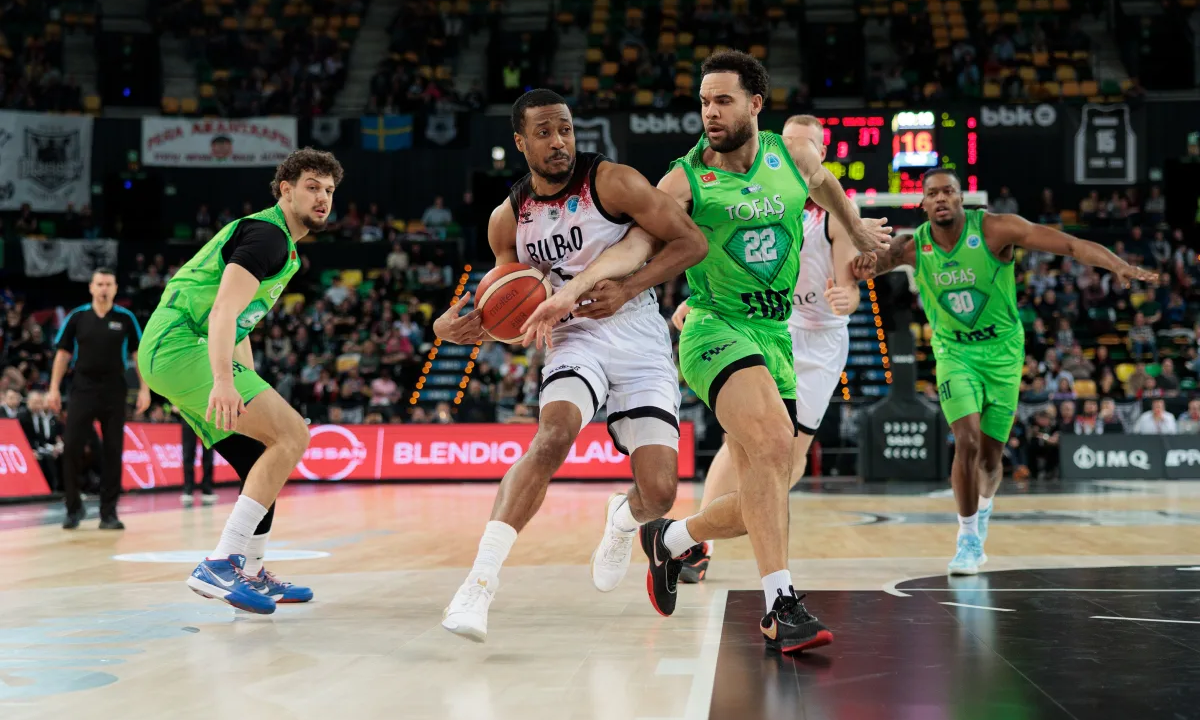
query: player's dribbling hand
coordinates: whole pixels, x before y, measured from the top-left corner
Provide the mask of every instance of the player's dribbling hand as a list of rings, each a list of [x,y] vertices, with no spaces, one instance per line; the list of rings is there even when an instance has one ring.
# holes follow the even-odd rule
[[[489,338],[483,327],[481,309],[477,308],[466,314],[460,314],[462,309],[471,298],[471,293],[468,291],[452,304],[434,323],[433,327],[436,337],[455,344],[464,345],[473,345]]]
[[[686,317],[690,311],[690,307],[686,302],[683,303],[676,309],[671,318],[671,322],[676,329],[681,332],[683,328],[684,322]]]
[[[562,287],[538,306],[522,326],[523,338],[521,345],[528,348],[531,343],[536,343],[536,349],[552,347],[552,332],[555,325],[574,310],[580,295],[568,284]]]
[[[232,379],[216,379],[211,390],[205,417],[206,422],[213,422],[219,431],[235,431],[238,417],[245,412],[245,405],[240,394],[235,387]]]
[[[1124,262],[1122,266],[1113,271],[1122,288],[1128,288],[1132,279],[1152,284],[1157,284],[1159,277],[1157,272],[1129,264]]]
[[[873,252],[869,253],[863,253],[857,256],[851,261],[850,268],[852,273],[856,280],[863,281],[868,280],[874,277],[877,260],[877,255]]]
[[[849,315],[856,309],[860,301],[858,286],[836,286],[833,279],[827,279],[827,284],[824,293],[824,297],[829,304],[833,313],[840,316]]]
[[[863,253],[880,251],[888,249],[893,227],[886,225],[887,218],[865,218],[860,219],[858,224],[850,230],[851,239],[856,248]]]
[[[599,319],[610,317],[616,313],[630,298],[624,285],[620,281],[612,280],[601,280],[587,293],[580,298],[581,305],[574,313],[576,317]]]

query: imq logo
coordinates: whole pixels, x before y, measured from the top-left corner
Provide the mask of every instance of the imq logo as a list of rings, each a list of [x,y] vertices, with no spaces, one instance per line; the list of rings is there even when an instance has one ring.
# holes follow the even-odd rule
[[[1046,104],[1041,104],[1031,109],[1023,106],[1002,106],[997,108],[981,107],[980,118],[984,127],[1049,127],[1055,124],[1057,117],[1057,112],[1053,106]]]
[[[698,135],[703,129],[703,120],[698,112],[690,112],[681,116],[673,114],[652,114],[640,115],[635,113],[630,115],[630,131],[635,134],[679,134]]]
[[[1077,468],[1084,470],[1090,470],[1096,468],[1118,468],[1133,467],[1147,471],[1151,470],[1149,456],[1144,450],[1094,450],[1087,445],[1083,445],[1073,453],[1072,459]]]

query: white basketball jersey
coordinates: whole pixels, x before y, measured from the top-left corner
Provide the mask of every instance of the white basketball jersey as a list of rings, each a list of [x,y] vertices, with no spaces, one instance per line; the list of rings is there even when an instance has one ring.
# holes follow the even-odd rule
[[[537,268],[547,274],[555,290],[580,273],[606,249],[622,239],[633,222],[630,217],[612,217],[601,206],[595,188],[596,168],[607,159],[597,153],[577,153],[574,172],[566,187],[554,195],[545,197],[536,195],[532,189],[531,175],[527,175],[513,186],[509,198],[517,223],[516,249],[519,261]],[[622,313],[657,303],[653,290],[649,290],[632,299],[617,312]],[[578,318],[568,315],[559,326],[601,321]]]
[[[845,326],[849,324],[849,316],[835,315],[824,296],[827,280],[834,277],[832,246],[828,231],[829,213],[824,209],[809,202],[803,212],[804,238],[800,254],[800,267],[793,298],[793,310],[789,320],[789,326],[796,329],[813,330]]]

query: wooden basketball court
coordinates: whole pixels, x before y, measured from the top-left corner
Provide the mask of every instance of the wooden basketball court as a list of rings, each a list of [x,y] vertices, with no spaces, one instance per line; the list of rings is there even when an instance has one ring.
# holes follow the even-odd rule
[[[59,506],[0,505],[0,719],[19,720],[59,717],[209,719],[225,715],[304,719],[368,718],[532,720],[706,718],[1200,718],[1200,483],[1095,483],[1006,489],[993,516],[985,575],[951,580],[943,575],[956,536],[952,501],[946,489],[840,483],[800,484],[791,497],[792,572],[809,596],[805,602],[837,635],[834,645],[795,659],[764,653],[757,629],[762,599],[748,540],[719,542],[706,584],[680,587],[679,607],[672,618],[659,618],[646,599],[640,549],[623,585],[610,595],[593,590],[587,568],[612,484],[555,484],[541,512],[513,548],[490,614],[488,643],[470,644],[440,628],[441,614],[471,562],[494,496],[494,484],[292,486],[281,501],[267,563],[279,576],[313,586],[314,603],[281,607],[273,616],[251,616],[190,593],[183,580],[219,535],[235,494],[224,489],[218,506],[181,509],[175,493],[123,497],[124,533],[97,531],[94,509],[79,531],[62,531]],[[688,515],[699,501],[700,485],[683,485],[673,516]]]

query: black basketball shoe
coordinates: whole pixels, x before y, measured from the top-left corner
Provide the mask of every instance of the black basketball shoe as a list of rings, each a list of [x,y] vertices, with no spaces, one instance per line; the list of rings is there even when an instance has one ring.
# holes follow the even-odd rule
[[[809,613],[801,601],[805,595],[796,596],[794,589],[789,587],[789,594],[785,596],[781,590],[772,610],[762,619],[760,627],[768,647],[784,653],[800,652],[824,646],[833,642],[833,634],[814,616]]]
[[[646,577],[647,592],[654,609],[663,616],[670,616],[675,609],[677,596],[677,582],[682,565],[681,561],[672,557],[664,542],[664,534],[667,528],[673,521],[666,519],[658,519],[642,525],[640,529],[640,539],[642,548],[649,560],[649,566]]]
[[[679,559],[682,563],[679,581],[686,584],[696,584],[704,580],[710,560],[710,549],[707,542],[702,542],[688,549]]]

